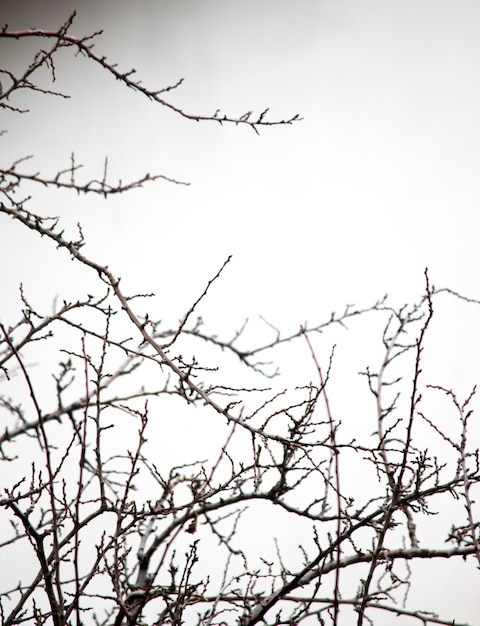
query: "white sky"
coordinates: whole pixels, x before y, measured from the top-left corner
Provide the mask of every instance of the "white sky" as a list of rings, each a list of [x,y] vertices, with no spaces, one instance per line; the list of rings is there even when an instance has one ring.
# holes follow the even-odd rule
[[[352,301],[362,303],[387,293],[400,300],[416,298],[423,288],[423,271],[428,265],[432,281],[470,294],[476,290],[480,80],[478,23],[480,7],[476,2],[344,2],[314,1],[293,2],[99,2],[2,2],[15,8],[17,23],[28,24],[27,13],[36,24],[56,26],[78,5],[75,33],[105,28],[96,48],[126,69],[134,66],[146,85],[162,87],[184,77],[186,83],[170,96],[173,102],[192,112],[209,113],[218,108],[233,115],[270,106],[274,118],[300,113],[305,120],[290,128],[265,129],[258,138],[251,130],[188,122],[128,92],[90,64],[79,62],[67,78],[59,72],[59,85],[72,94],[72,102],[42,98],[41,109],[21,118],[22,141],[10,130],[18,154],[34,152],[43,163],[67,165],[71,150],[86,164],[93,153],[94,174],[100,174],[104,155],[109,157],[113,172],[125,178],[147,169],[193,183],[186,189],[160,184],[122,201],[98,204],[94,224],[105,221],[112,230],[108,254],[119,251],[118,273],[126,278],[131,269],[138,280],[137,249],[131,239],[133,218],[139,226],[140,255],[149,249],[148,266],[156,262],[162,286],[173,289],[169,267],[175,266],[175,282],[184,284],[185,304],[198,292],[199,285],[233,252],[234,258],[222,287],[243,311],[254,301],[256,311],[279,323],[285,318],[293,323],[320,310]],[[124,254],[127,239],[131,257]]]
[[[220,329],[237,329],[244,317],[262,315],[277,326],[295,330],[301,322],[323,319],[349,302],[365,306],[389,292],[394,303],[417,300],[424,290],[424,269],[428,266],[432,282],[478,298],[480,119],[480,4],[472,0],[329,0],[247,0],[103,1],[63,2],[1,0],[0,21],[12,29],[30,26],[57,28],[76,7],[78,14],[72,32],[80,36],[104,28],[96,49],[125,70],[134,67],[146,86],[161,88],[185,77],[185,82],[169,98],[190,113],[207,114],[219,109],[233,116],[270,107],[272,120],[300,114],[304,120],[291,126],[260,130],[260,137],[247,128],[190,122],[132,93],[82,58],[58,65],[58,88],[72,94],[72,100],[25,96],[32,112],[21,117],[3,114],[0,127],[10,130],[2,139],[2,167],[10,165],[10,159],[35,153],[31,168],[46,174],[68,167],[71,150],[85,166],[86,176],[101,176],[104,156],[109,157],[113,178],[132,179],[149,170],[192,183],[188,188],[161,182],[108,202],[56,193],[41,196],[53,204],[44,213],[61,214],[73,225],[81,219],[87,241],[84,251],[123,278],[125,291],[157,292],[156,315],[173,323],[183,315],[230,253],[234,257],[201,313]],[[19,228],[1,221],[0,261],[4,267],[14,259],[16,272],[3,277],[4,307],[13,309],[20,279],[45,306],[56,293],[75,293],[82,270],[57,268],[57,253],[33,241],[28,254],[18,248]],[[468,389],[476,379],[479,359],[471,345],[467,363],[456,357],[457,325],[456,312],[441,321],[449,336],[450,369]],[[1,42],[0,54],[21,65],[18,42]],[[50,288],[35,291],[47,271]],[[462,346],[471,335],[460,334]],[[467,322],[478,327],[474,314]]]

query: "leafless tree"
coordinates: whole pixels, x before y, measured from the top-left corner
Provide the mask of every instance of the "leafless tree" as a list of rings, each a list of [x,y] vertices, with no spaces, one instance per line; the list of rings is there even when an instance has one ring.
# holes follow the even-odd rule
[[[0,395],[2,476],[0,553],[3,586],[0,592],[1,624],[194,625],[373,624],[397,617],[403,623],[454,624],[425,606],[410,606],[408,599],[417,564],[447,559],[480,563],[478,508],[479,460],[475,440],[468,433],[479,422],[474,412],[475,388],[463,399],[452,389],[430,382],[422,372],[434,310],[448,299],[469,307],[480,304],[448,289],[435,289],[425,272],[425,291],[416,304],[395,308],[385,298],[365,307],[349,306],[320,323],[302,326],[288,335],[265,323],[265,343],[248,345],[245,326],[225,340],[210,330],[196,312],[229,258],[174,328],[166,328],[148,308],[148,295],[125,293],[115,270],[86,255],[81,223],[73,235],[64,227],[63,216],[52,217],[34,203],[38,186],[107,196],[124,193],[166,176],[149,174],[127,183],[110,181],[107,169],[96,179],[80,181],[76,159],[53,177],[29,170],[24,158],[8,164],[3,153],[0,173],[1,221],[13,220],[20,228],[19,247],[29,247],[32,236],[91,273],[98,286],[74,300],[58,300],[49,314],[34,305],[22,286],[16,323],[0,322]],[[292,124],[299,116],[277,121],[268,118],[268,110],[231,117],[218,111],[211,115],[189,114],[172,103],[176,85],[153,90],[94,50],[99,35],[73,36],[74,14],[58,31],[1,29],[1,37],[39,43],[28,65],[20,72],[1,67],[1,108],[15,113],[26,113],[15,101],[20,92],[37,91],[49,98],[66,96],[54,89],[57,54],[70,51],[82,56],[141,96],[192,120],[248,126],[257,132],[264,126]],[[351,415],[351,420],[365,424],[352,435],[350,425],[335,414],[333,375],[343,370],[333,351],[318,351],[317,337],[367,318],[379,326],[380,361],[375,350],[360,377],[372,397],[367,416]],[[275,384],[275,352],[281,345],[300,346],[315,374],[313,380],[289,390]],[[199,422],[203,438],[218,446],[206,459],[198,456],[201,445],[189,440],[182,414]],[[439,518],[450,522],[448,536],[438,537],[434,530]],[[55,396],[44,393],[45,370],[54,382]],[[439,406],[452,417],[447,428],[438,418]],[[266,523],[269,544],[256,538]],[[244,370],[254,382],[246,386],[241,381]],[[278,538],[286,529],[288,540]]]

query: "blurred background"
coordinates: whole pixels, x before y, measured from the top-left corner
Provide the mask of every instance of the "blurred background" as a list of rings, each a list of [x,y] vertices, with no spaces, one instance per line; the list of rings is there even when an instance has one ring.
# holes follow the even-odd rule
[[[109,203],[91,199],[83,212],[94,217],[88,243],[106,251],[125,280],[150,280],[151,271],[162,291],[175,294],[179,316],[203,283],[233,254],[221,291],[230,317],[254,310],[276,323],[296,323],[307,315],[348,302],[367,302],[388,293],[400,302],[422,293],[426,266],[433,283],[476,295],[478,259],[477,228],[480,81],[478,24],[480,8],[474,1],[318,1],[164,1],[43,2],[2,0],[0,17],[11,29],[29,26],[57,29],[76,8],[73,34],[82,35],[103,29],[95,49],[125,70],[136,68],[138,77],[150,88],[163,88],[184,78],[184,83],[169,95],[170,102],[190,113],[212,114],[218,109],[233,116],[270,107],[269,118],[276,120],[299,114],[304,120],[288,127],[262,129],[259,137],[249,128],[189,121],[134,94],[86,60],[64,55],[65,66],[58,68],[56,87],[72,96],[70,100],[24,93],[31,114],[3,116],[2,153],[19,157],[34,153],[31,169],[46,172],[69,166],[72,150],[87,175],[100,176],[107,156],[112,177],[126,180],[150,171],[191,183],[188,188],[162,183]],[[14,41],[2,41],[2,58],[24,63],[25,48]],[[140,272],[138,262],[148,249],[148,260]]]

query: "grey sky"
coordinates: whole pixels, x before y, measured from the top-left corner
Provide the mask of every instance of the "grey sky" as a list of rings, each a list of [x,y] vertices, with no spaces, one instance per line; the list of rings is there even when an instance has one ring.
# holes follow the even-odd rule
[[[98,163],[108,154],[113,172],[153,170],[193,183],[187,191],[163,187],[147,190],[141,204],[157,205],[158,235],[162,240],[159,262],[180,243],[191,252],[176,265],[187,277],[192,258],[204,258],[207,275],[232,252],[231,283],[248,274],[250,290],[241,292],[243,302],[251,295],[265,314],[284,306],[282,294],[290,294],[289,306],[294,316],[319,304],[308,285],[321,284],[322,295],[335,302],[390,293],[404,299],[423,289],[423,269],[428,266],[435,284],[448,284],[467,292],[475,283],[477,259],[476,240],[478,190],[480,77],[477,62],[480,51],[477,29],[480,8],[475,2],[262,2],[221,2],[202,2],[2,3],[11,26],[31,12],[33,23],[57,27],[75,5],[79,11],[74,32],[84,34],[102,27],[106,32],[96,46],[125,70],[133,66],[147,85],[162,87],[184,77],[185,83],[170,98],[190,112],[210,113],[219,108],[233,115],[270,106],[272,119],[299,113],[305,120],[291,128],[265,130],[259,138],[247,129],[223,128],[184,121],[150,103],[142,103],[85,63],[59,82],[72,92],[73,102],[43,101],[43,107],[21,120],[23,131],[53,164],[64,164],[73,148],[84,163],[92,150]],[[160,236],[161,231],[177,231],[179,212],[184,217],[180,239]],[[120,244],[127,232],[111,212]],[[143,234],[142,248],[151,244],[154,228]],[[59,132],[44,136],[50,122]],[[9,139],[22,148],[12,130]],[[272,286],[265,298],[265,282]],[[105,111],[111,124],[104,124]]]

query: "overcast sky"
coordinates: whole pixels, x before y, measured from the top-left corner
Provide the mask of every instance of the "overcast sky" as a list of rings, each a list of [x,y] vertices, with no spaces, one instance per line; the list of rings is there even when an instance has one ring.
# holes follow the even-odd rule
[[[109,256],[119,252],[118,273],[127,277],[130,268],[138,279],[137,258],[148,250],[148,266],[154,262],[163,286],[172,288],[169,268],[175,265],[175,281],[184,285],[185,305],[230,253],[234,256],[222,287],[243,311],[252,307],[281,324],[284,314],[292,323],[323,308],[370,300],[387,292],[399,300],[417,298],[424,286],[423,270],[428,266],[432,281],[474,295],[477,290],[478,246],[477,220],[480,120],[480,39],[478,35],[480,5],[472,1],[325,1],[313,0],[262,2],[204,1],[116,2],[3,2],[3,19],[12,27],[30,25],[57,28],[76,6],[78,13],[73,32],[80,35],[104,28],[96,48],[125,70],[134,67],[146,85],[160,88],[184,78],[184,83],[170,98],[190,113],[212,113],[218,108],[233,115],[270,106],[272,120],[299,114],[304,120],[290,127],[266,129],[258,137],[249,129],[188,122],[128,92],[90,64],[79,61],[68,76],[59,72],[58,85],[72,94],[72,101],[42,98],[30,115],[17,118],[18,130],[1,141],[15,143],[17,155],[36,153],[37,165],[66,166],[72,150],[99,175],[104,156],[109,156],[112,173],[125,179],[147,169],[192,183],[187,189],[161,183],[127,199],[99,205],[92,228],[101,220],[110,224]],[[139,246],[132,240],[132,219],[140,228],[134,230]],[[132,259],[124,257],[126,239]],[[93,246],[95,235],[86,233]]]
[[[157,292],[159,318],[179,320],[229,255],[234,257],[211,294],[206,315],[225,328],[236,328],[245,316],[262,315],[277,326],[295,329],[306,320],[320,320],[348,302],[366,306],[389,292],[394,303],[417,300],[424,290],[424,269],[428,267],[432,283],[480,298],[479,271],[480,59],[480,3],[474,0],[274,0],[68,1],[0,0],[0,20],[11,28],[58,28],[76,7],[78,13],[71,32],[80,36],[104,29],[95,49],[124,70],[134,67],[147,87],[163,88],[184,77],[184,83],[168,95],[172,103],[193,114],[212,114],[218,109],[233,116],[270,107],[270,120],[300,116],[304,119],[290,126],[262,129],[257,136],[250,128],[188,121],[132,93],[87,61],[67,56],[57,69],[57,88],[73,96],[71,100],[27,94],[28,116],[2,115],[2,154],[16,158],[34,153],[31,169],[47,175],[68,167],[71,151],[85,166],[85,176],[101,177],[107,155],[113,177],[127,181],[150,171],[191,183],[188,187],[161,182],[109,201],[48,194],[48,214],[62,214],[72,225],[81,219],[87,243],[84,251],[122,277],[126,292]],[[1,264],[16,260],[17,273],[4,276],[4,299],[17,302],[19,275],[33,291],[46,271],[60,294],[78,288],[73,264],[67,273],[57,268],[55,249],[38,264],[35,249],[18,254],[18,227],[2,222]],[[472,353],[469,363],[452,362],[467,388],[478,374],[478,358]],[[1,42],[0,54],[14,64],[26,62],[16,41]],[[51,303],[52,290],[41,289],[36,298]]]

